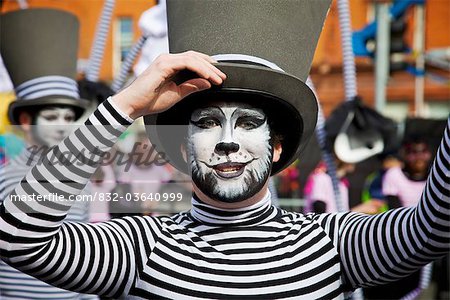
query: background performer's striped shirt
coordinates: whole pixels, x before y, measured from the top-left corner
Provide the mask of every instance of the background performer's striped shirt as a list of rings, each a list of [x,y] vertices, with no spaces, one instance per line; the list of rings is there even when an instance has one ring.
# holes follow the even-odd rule
[[[26,299],[27,300],[35,299],[58,300],[92,300],[99,298],[96,296],[76,293],[54,287],[46,283],[36,279],[10,266],[4,262],[0,260],[0,300]],[[40,157],[41,151],[30,151],[31,147],[22,150],[20,154],[7,162],[7,164],[0,166],[0,204],[28,172],[38,161]],[[67,216],[64,220],[68,221],[87,222],[89,218],[89,202],[80,202],[75,203],[68,212]],[[89,193],[89,187],[82,192]]]

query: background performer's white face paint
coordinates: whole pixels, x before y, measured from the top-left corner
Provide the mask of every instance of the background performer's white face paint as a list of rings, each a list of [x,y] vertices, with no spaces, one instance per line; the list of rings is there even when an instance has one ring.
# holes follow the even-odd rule
[[[39,111],[36,117],[36,122],[34,126],[33,135],[34,139],[39,143],[46,146],[54,146],[58,144],[66,137],[67,137],[73,128],[72,124],[75,122],[75,113],[73,109],[64,107],[49,107],[43,109]]]
[[[273,152],[269,127],[266,116],[262,110],[253,108],[249,105],[238,103],[223,103],[218,105],[195,110],[192,114],[188,132],[188,157],[194,182],[200,190],[212,199],[225,202],[238,202],[249,198],[256,194],[264,185],[270,174]]]

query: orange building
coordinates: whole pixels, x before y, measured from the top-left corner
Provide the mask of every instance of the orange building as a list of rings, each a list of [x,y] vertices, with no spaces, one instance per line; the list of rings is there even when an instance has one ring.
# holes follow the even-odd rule
[[[326,115],[344,99],[343,85],[341,76],[342,62],[342,56],[337,5],[334,0],[323,30],[314,59],[312,71],[318,93]],[[146,10],[156,4],[156,0],[116,0],[111,27],[107,41],[100,74],[100,78],[109,82],[117,72],[121,62],[122,50],[128,47],[140,37],[138,22],[140,15]],[[80,21],[80,43],[79,56],[81,63],[87,62],[96,28],[102,9],[104,0],[25,0],[30,8],[41,7],[48,7],[57,8],[69,11],[77,15]],[[426,0],[426,15],[425,32],[426,50],[444,47],[450,47],[450,0]],[[387,88],[387,96],[390,101],[399,101],[406,104],[410,111],[415,110],[412,105],[414,96],[414,76],[403,73],[395,83]],[[368,58],[357,58],[359,91],[367,103],[373,104],[373,61]],[[351,22],[354,30],[363,28],[374,16],[374,0],[350,0]],[[450,100],[448,89],[448,84],[441,85],[427,79],[425,87],[425,98],[431,101],[445,102]],[[408,25],[406,33],[407,44],[412,45],[414,11],[410,10],[407,14]],[[3,0],[2,12],[20,9],[17,0]],[[448,71],[444,76],[449,80]]]
[[[342,74],[342,53],[337,4],[337,0],[334,0],[325,23],[314,59],[313,68],[311,72],[322,107],[326,116],[345,99]],[[425,0],[425,51],[441,48],[450,48],[450,0]],[[399,120],[413,113],[416,109],[414,102],[415,84],[415,76],[405,71],[392,73],[386,87],[387,106],[384,113]],[[427,111],[424,116],[443,118],[450,113],[450,72],[427,65],[428,74],[425,78],[425,85],[424,96]],[[366,57],[356,57],[358,93],[367,104],[374,106],[375,83],[374,72],[374,61]],[[376,2],[391,2],[395,1],[360,0],[349,0],[352,29],[359,30],[363,28],[374,19]],[[406,22],[405,41],[409,48],[413,48],[414,14],[414,9],[408,9],[405,15]],[[410,54],[407,59],[414,64],[414,55]]]

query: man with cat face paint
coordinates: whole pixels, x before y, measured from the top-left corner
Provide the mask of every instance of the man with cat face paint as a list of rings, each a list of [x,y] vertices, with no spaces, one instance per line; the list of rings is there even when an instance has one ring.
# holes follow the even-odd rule
[[[218,103],[214,106],[197,109],[192,113],[188,131],[188,154],[193,181],[196,187],[197,194],[202,193],[212,199],[219,199],[224,202],[231,203],[240,202],[249,198],[262,191],[270,175],[273,152],[271,143],[270,130],[265,113],[260,109],[240,103],[225,103]]]
[[[330,2],[298,0],[278,2],[254,0],[245,1],[226,1],[168,0],[169,35],[172,54],[162,55],[128,87],[101,104],[88,121],[54,150],[78,152],[95,147],[95,158],[84,165],[60,164],[57,170],[65,180],[49,181],[43,176],[51,167],[46,162],[34,168],[14,191],[14,195],[30,196],[31,190],[61,194],[77,193],[125,129],[138,117],[145,116],[146,129],[154,146],[165,154],[173,166],[192,175],[194,192],[191,210],[168,217],[141,216],[121,218],[100,224],[83,225],[65,222],[59,218],[69,207],[66,202],[29,203],[40,216],[29,215],[19,220],[24,208],[18,201],[8,196],[0,210],[0,246],[2,258],[11,264],[49,283],[75,291],[98,294],[113,298],[148,299],[160,298],[181,299],[241,299],[248,298],[343,299],[344,293],[361,286],[374,286],[398,279],[449,251],[449,167],[446,163],[450,150],[450,137],[447,129],[420,203],[417,207],[399,209],[373,216],[352,213],[308,214],[291,213],[272,206],[267,184],[268,174],[276,174],[296,158],[313,132],[317,116],[317,104],[313,94],[300,78],[306,79],[316,42]],[[187,46],[215,56],[192,51],[183,52]],[[90,135],[89,141],[79,139],[82,134]],[[268,16],[276,21],[267,26]],[[296,59],[286,61],[285,56]]]

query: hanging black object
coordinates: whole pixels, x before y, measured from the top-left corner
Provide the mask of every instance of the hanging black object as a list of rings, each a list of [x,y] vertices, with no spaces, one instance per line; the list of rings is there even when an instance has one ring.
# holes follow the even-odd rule
[[[105,83],[101,81],[95,82],[90,81],[86,79],[82,79],[77,81],[79,90],[80,92],[80,96],[91,101],[96,101],[97,106],[109,97],[115,94],[113,90]]]
[[[115,94],[111,88],[105,83],[101,81],[95,82],[90,81],[86,79],[82,79],[77,81],[80,95],[89,101],[89,105],[84,114],[80,117],[79,121],[84,122],[95,110],[100,104],[110,96]]]
[[[327,134],[327,148],[334,151],[337,157],[344,162],[353,163],[357,163],[376,155],[394,151],[398,148],[397,129],[396,123],[392,120],[383,116],[371,108],[366,106],[359,97],[355,97],[352,101],[346,101],[335,110],[326,121],[325,129]]]

